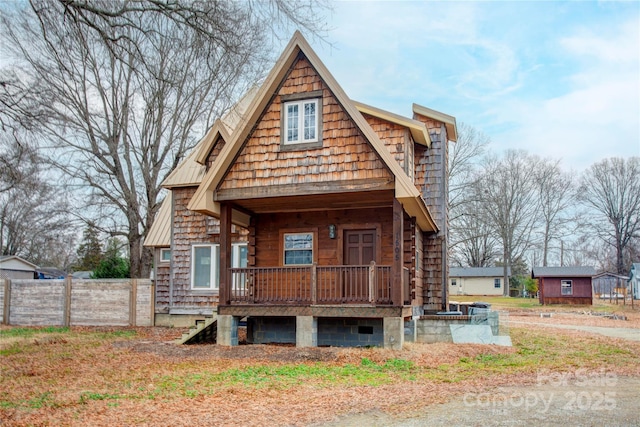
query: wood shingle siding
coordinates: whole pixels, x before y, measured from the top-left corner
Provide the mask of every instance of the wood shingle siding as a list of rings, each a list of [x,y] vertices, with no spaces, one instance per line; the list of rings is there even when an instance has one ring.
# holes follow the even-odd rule
[[[172,254],[172,270],[171,282],[172,292],[169,303],[172,308],[179,307],[210,307],[218,303],[218,292],[213,290],[191,290],[191,253],[193,244],[204,243],[219,244],[219,220],[187,209],[187,204],[196,191],[196,187],[173,188],[173,231]],[[248,230],[233,226],[232,242],[238,242],[247,241]]]
[[[390,181],[393,177],[368,143],[308,62],[303,58],[297,62],[286,80],[249,137],[233,165],[218,188],[220,190],[259,188],[292,184],[303,184],[374,179]],[[281,112],[282,102],[279,96],[303,93],[322,89],[322,147],[291,151],[291,146],[285,151],[281,151]]]
[[[207,155],[206,166],[206,170],[208,170],[211,166],[217,157],[219,155],[225,144],[225,143],[224,139],[220,137],[216,141],[208,156]]]
[[[398,163],[411,178],[413,175],[413,142],[409,128],[366,114],[363,114],[364,117]]]
[[[190,271],[191,267],[191,248],[193,243],[218,243],[218,236],[207,234],[207,225],[208,217],[189,210],[185,208],[195,191],[195,187],[173,188],[174,209],[173,222],[172,263],[173,270],[172,275],[172,307],[185,306],[189,307],[202,306],[209,306],[217,302],[217,296],[211,291],[204,291],[192,292],[190,283],[191,277]]]

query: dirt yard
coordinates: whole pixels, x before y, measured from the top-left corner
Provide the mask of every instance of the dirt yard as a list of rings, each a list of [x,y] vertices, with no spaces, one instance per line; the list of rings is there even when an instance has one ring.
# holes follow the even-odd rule
[[[640,342],[605,336],[584,331],[555,328],[551,325],[571,325],[640,330],[640,314],[631,312],[623,321],[578,312],[556,313],[550,318],[542,317],[534,310],[509,312],[514,348],[483,345],[406,344],[404,350],[319,348],[299,349],[291,346],[243,345],[232,348],[215,345],[178,346],[172,342],[183,330],[164,328],[79,328],[58,332],[11,333],[11,328],[0,328],[0,425],[105,425],[345,426],[498,425],[589,425],[640,426],[637,407],[640,396]]]

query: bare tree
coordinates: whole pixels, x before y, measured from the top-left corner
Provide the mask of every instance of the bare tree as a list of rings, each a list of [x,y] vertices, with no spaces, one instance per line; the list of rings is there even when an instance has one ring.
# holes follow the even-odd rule
[[[634,240],[640,238],[640,157],[632,157],[627,159],[619,158],[610,158],[594,164],[584,172],[578,191],[577,198],[594,213],[591,224],[598,236],[615,249],[616,255],[616,273],[625,274],[627,270],[625,263],[625,252]]]
[[[464,205],[470,201],[473,202],[473,188],[478,176],[477,172],[482,159],[490,142],[489,137],[466,123],[460,123],[458,127],[458,138],[457,142],[450,145],[449,154],[449,166],[448,170],[449,176],[449,207],[452,217],[456,217],[456,214],[462,214],[467,210]]]
[[[315,7],[313,3],[259,2],[132,0],[127,1],[31,0],[29,9],[3,16],[4,37],[28,83],[28,94],[20,104],[35,102],[45,111],[36,130],[54,146],[49,152],[51,162],[69,177],[71,188],[80,189],[90,209],[84,209],[86,222],[96,219],[109,234],[124,236],[128,242],[132,277],[147,276],[152,254],[141,246],[159,208],[161,183],[185,156],[209,126],[264,70],[274,27],[292,22],[307,26],[310,31],[317,31],[317,15],[308,15]]]
[[[456,226],[455,231],[456,240],[455,245],[452,249],[452,260],[460,266],[477,267],[488,267],[493,266],[496,257],[498,253],[497,246],[498,242],[494,235],[494,231],[492,226],[483,213],[483,202],[478,199],[464,203],[467,209],[466,213],[461,214],[459,218],[455,221]],[[477,191],[470,190],[474,195]]]
[[[565,233],[566,228],[571,224],[575,224],[575,218],[569,217],[569,208],[573,206],[574,193],[573,182],[571,175],[562,171],[559,160],[554,161],[546,159],[539,162],[535,172],[539,206],[539,211],[541,220],[542,248],[542,265],[547,267],[551,241],[555,239],[561,239]]]
[[[478,205],[479,201],[476,182],[479,176],[479,167],[489,141],[488,137],[468,124],[462,123],[458,126],[459,135],[458,141],[450,146],[449,155],[449,202],[450,222],[449,245],[453,261],[462,266],[482,267],[488,265],[494,256],[494,240],[491,234],[487,229],[486,222],[479,215]]]
[[[503,158],[489,157],[486,161],[482,178],[478,181],[482,197],[482,212],[493,228],[494,232],[501,242],[503,255],[503,267],[504,284],[509,283],[507,272],[514,260],[523,258],[524,254],[531,246],[533,232],[539,217],[535,176],[535,171],[539,160],[523,151],[510,150],[506,152]],[[504,295],[508,295],[509,287],[505,286]]]

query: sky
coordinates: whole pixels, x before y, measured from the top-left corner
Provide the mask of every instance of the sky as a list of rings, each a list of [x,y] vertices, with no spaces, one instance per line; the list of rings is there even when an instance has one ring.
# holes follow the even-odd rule
[[[416,103],[453,116],[491,138],[490,149],[497,153],[510,149],[523,149],[540,156],[561,159],[564,168],[578,172],[607,157],[640,156],[640,2],[587,1],[557,2],[538,1],[534,2],[498,1],[487,2],[377,1],[337,1],[327,22],[331,29],[327,36],[330,44],[309,38],[310,44],[351,99],[406,116],[411,116],[411,105]]]

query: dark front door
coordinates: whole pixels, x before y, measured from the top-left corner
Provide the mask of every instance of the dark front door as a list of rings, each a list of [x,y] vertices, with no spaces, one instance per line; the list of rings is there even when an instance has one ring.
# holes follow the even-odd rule
[[[344,239],[344,265],[354,267],[345,269],[343,281],[343,298],[348,302],[369,302],[369,265],[371,261],[376,261],[376,229],[369,230],[345,230]]]

